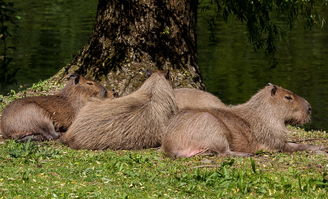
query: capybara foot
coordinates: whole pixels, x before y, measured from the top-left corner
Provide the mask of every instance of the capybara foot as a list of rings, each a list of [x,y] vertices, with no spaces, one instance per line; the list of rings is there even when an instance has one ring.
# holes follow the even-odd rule
[[[35,141],[39,141],[52,140],[59,138],[60,134],[56,132],[49,135],[47,135],[43,136],[45,135],[35,134],[27,135],[18,139],[19,142]]]
[[[28,135],[20,138],[16,140],[19,142],[23,142],[34,141],[42,141],[46,139],[41,135],[35,135],[31,134],[33,135]]]

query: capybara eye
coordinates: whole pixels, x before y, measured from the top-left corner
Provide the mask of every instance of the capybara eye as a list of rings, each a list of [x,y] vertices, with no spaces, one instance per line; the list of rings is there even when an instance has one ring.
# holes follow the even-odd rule
[[[289,101],[293,99],[291,96],[285,96],[285,99],[289,100]]]
[[[91,82],[87,82],[88,85],[95,85]]]

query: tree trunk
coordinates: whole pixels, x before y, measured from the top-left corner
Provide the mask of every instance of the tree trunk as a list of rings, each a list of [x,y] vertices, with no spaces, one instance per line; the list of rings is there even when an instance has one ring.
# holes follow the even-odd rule
[[[88,44],[74,60],[59,73],[57,77],[63,78],[68,73],[76,72],[100,80],[106,87],[115,89],[121,96],[130,93],[142,84],[146,77],[145,74],[146,69],[155,70],[169,70],[171,79],[173,83],[173,87],[193,87],[202,89],[204,88],[197,63],[195,26],[196,28],[197,0],[165,0],[161,1],[155,0],[99,0],[97,11],[97,21],[91,38]]]

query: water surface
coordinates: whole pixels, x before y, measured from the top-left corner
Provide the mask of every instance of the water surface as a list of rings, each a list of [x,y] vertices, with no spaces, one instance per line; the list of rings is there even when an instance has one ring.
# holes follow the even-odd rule
[[[8,44],[17,48],[9,55],[14,58],[11,64],[11,67],[19,68],[16,78],[17,84],[7,86],[16,90],[18,86],[29,86],[33,83],[49,78],[61,68],[70,62],[72,59],[87,42],[95,22],[95,18],[97,2],[96,0],[80,1],[74,0],[29,0],[27,1],[13,0],[14,6],[17,10],[17,15],[22,18],[16,22],[18,26],[11,30],[12,36]]]

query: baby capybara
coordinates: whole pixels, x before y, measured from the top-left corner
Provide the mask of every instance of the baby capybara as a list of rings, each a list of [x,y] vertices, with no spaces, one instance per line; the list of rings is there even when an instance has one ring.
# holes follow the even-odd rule
[[[289,152],[305,150],[316,151],[321,150],[321,147],[304,144],[291,143],[287,142],[287,136],[288,130],[285,124],[304,124],[310,120],[311,110],[311,106],[306,100],[290,91],[275,85],[269,84],[251,98],[248,102],[240,105],[218,109],[195,109],[183,110],[171,119],[166,131],[162,144],[162,148],[170,157],[188,157],[207,152],[225,155],[229,155],[246,156],[260,150]]]
[[[68,129],[79,110],[88,101],[90,97],[104,98],[107,97],[107,90],[95,81],[88,80],[81,76],[73,74],[69,78],[69,80],[65,87],[56,95],[27,97],[15,100],[4,109],[1,120],[1,132],[4,138],[12,138],[21,141],[25,141],[29,140],[34,141],[40,141],[56,139],[64,132]]]
[[[101,150],[110,149],[114,150],[131,149],[140,149],[156,147],[160,146],[164,128],[169,120],[177,111],[173,90],[169,82],[167,81],[163,72],[158,71],[152,74],[143,84],[139,89],[129,95],[111,100],[107,100],[91,102],[81,109],[76,119],[65,134],[62,136],[61,140],[70,147],[76,149],[82,149]]]

